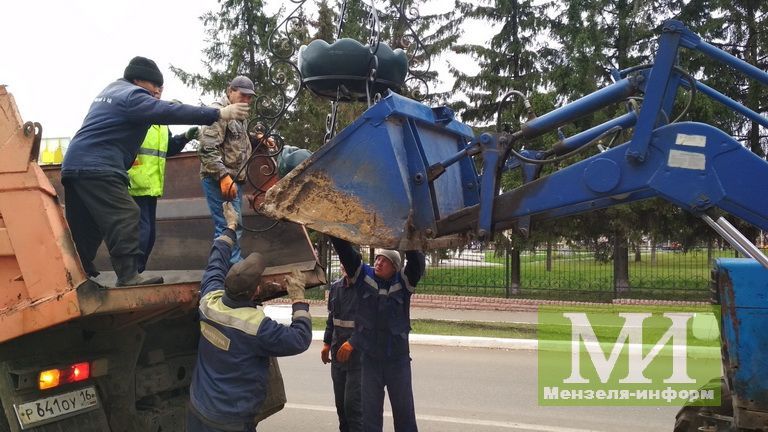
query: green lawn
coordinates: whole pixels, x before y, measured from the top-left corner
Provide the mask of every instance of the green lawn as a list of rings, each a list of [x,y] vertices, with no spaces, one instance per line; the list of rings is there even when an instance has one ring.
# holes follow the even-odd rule
[[[556,326],[550,325],[538,327],[536,324],[528,323],[478,322],[470,321],[444,321],[425,319],[415,319],[411,320],[412,334],[421,334],[455,336],[487,337],[523,339],[535,339],[539,337],[545,337],[549,340],[559,340],[568,341],[572,338],[570,326]],[[621,327],[615,326],[609,326],[593,325],[593,329],[601,341],[615,341],[621,331]],[[645,332],[643,336],[650,343],[657,342],[668,329],[664,328]],[[325,317],[313,317],[313,330],[325,330]],[[693,335],[692,330],[689,330],[688,339],[691,345],[711,346],[712,342],[706,342],[698,341]]]
[[[562,298],[566,292],[580,300],[596,300],[613,297],[613,262],[602,263],[595,260],[590,252],[554,253],[550,272],[546,267],[546,252],[534,253],[526,252],[521,257],[521,286],[523,297]],[[659,250],[656,254],[656,262],[652,265],[650,254],[641,254],[641,261],[634,261],[634,254],[630,255],[629,272],[631,290],[628,296],[644,298],[677,299],[705,299],[708,295],[710,267],[705,250],[697,250],[686,253]],[[459,295],[504,296],[506,283],[504,257],[497,257],[491,252],[485,252],[486,263],[498,264],[490,266],[430,267],[420,283],[419,292],[424,293]],[[733,257],[733,251],[714,251],[714,257]]]
[[[412,333],[419,334],[423,334],[457,336],[474,336],[508,338],[536,338],[536,324],[516,323],[480,322],[460,321],[444,321],[424,319],[411,320],[412,329]],[[313,317],[313,330],[324,330],[326,319],[323,317]]]

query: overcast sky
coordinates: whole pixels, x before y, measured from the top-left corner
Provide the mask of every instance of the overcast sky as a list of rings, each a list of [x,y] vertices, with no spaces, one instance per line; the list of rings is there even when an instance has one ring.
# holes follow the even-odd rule
[[[43,137],[72,137],[80,126],[93,98],[108,84],[121,76],[129,60],[138,55],[154,59],[163,73],[165,81],[163,100],[178,99],[186,103],[197,104],[201,101],[200,93],[184,86],[170,71],[171,64],[188,71],[202,72],[201,50],[206,46],[204,28],[199,18],[205,12],[220,9],[216,0],[137,0],[125,1],[103,0],[17,0],[4,2],[0,27],[0,84],[6,85],[15,98],[23,120],[40,122],[43,126]],[[204,103],[212,102],[213,96],[201,97]]]
[[[184,86],[168,69],[171,64],[186,70],[201,71],[201,50],[205,47],[203,26],[198,17],[206,11],[219,8],[215,0],[142,0],[120,1],[70,0],[62,1],[25,0],[4,2],[0,38],[2,48],[0,62],[0,84],[5,84],[14,96],[24,121],[36,121],[42,123],[44,137],[71,137],[77,131],[94,97],[108,84],[121,76],[130,59],[138,54],[153,59],[163,72],[165,81],[163,98],[167,100],[176,98],[186,103],[198,104],[200,94]]]

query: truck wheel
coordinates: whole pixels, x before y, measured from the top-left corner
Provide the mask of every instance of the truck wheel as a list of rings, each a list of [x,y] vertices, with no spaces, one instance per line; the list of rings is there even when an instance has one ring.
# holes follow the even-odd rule
[[[0,432],[11,432],[10,426],[4,410],[1,404],[0,407]]]
[[[700,427],[704,425],[703,419],[698,414],[702,407],[683,407],[677,414],[674,428],[674,432],[698,432]]]
[[[733,417],[732,399],[723,379],[719,379],[721,391],[721,404],[719,407],[715,406],[685,406],[680,409],[676,416],[676,420],[674,428],[674,432],[698,432],[701,427],[705,426],[705,418],[698,414],[704,412],[729,417]],[[717,380],[712,380],[701,389],[710,389],[717,385]]]

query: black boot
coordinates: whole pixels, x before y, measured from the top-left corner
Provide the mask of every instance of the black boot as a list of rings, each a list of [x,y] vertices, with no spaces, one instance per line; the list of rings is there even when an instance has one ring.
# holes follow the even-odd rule
[[[138,264],[137,257],[129,255],[123,256],[111,257],[111,261],[117,277],[116,287],[147,285],[162,284],[164,281],[162,277],[146,277],[138,275]]]
[[[100,273],[97,271],[92,261],[90,262],[84,262],[82,263],[84,270],[89,277],[93,277],[94,278],[98,277]]]

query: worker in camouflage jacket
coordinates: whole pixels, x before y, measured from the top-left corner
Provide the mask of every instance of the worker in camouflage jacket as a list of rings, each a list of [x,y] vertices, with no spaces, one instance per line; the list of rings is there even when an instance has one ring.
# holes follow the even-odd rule
[[[201,162],[200,172],[202,185],[215,226],[214,238],[219,237],[227,226],[222,210],[222,205],[226,200],[232,203],[240,218],[243,188],[246,178],[246,163],[251,155],[252,147],[248,132],[248,124],[247,120],[220,120],[209,126],[202,127],[200,133],[198,155]],[[213,103],[210,107],[221,108],[238,103],[251,103],[255,93],[253,81],[244,76],[238,76],[229,83],[226,93],[219,101]],[[240,248],[237,242],[232,249],[231,263],[236,263],[242,260]],[[239,224],[236,232],[238,241],[242,236],[242,230]]]

